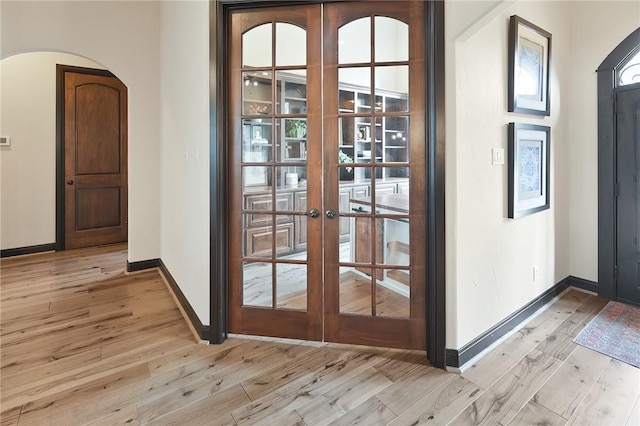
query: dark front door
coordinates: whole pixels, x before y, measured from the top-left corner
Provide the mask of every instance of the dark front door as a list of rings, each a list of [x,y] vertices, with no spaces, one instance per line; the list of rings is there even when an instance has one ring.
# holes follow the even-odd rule
[[[127,206],[127,89],[117,78],[83,73],[65,72],[64,77],[64,134],[65,188],[64,195],[65,217],[64,221],[66,249],[92,246],[126,241],[128,233]]]
[[[639,181],[640,173],[640,87],[630,89],[618,90],[616,99],[617,105],[616,125],[617,131],[617,180],[618,184],[617,217],[617,300],[640,304],[640,248],[638,244],[640,237],[640,185]]]

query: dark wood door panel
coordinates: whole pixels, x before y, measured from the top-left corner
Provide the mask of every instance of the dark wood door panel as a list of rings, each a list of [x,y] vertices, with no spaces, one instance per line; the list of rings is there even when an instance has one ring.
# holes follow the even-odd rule
[[[76,202],[76,220],[75,231],[91,229],[120,226],[121,222],[120,207],[121,196],[119,187],[98,188],[77,189],[75,194]]]
[[[122,138],[120,126],[113,123],[119,123],[121,98],[119,89],[98,84],[85,84],[76,87],[75,96],[76,164],[75,175],[87,175],[109,173],[120,173],[121,167],[121,149],[120,142]]]
[[[128,233],[127,113],[127,89],[117,78],[99,74],[64,72],[64,163],[65,177],[64,206],[65,248],[76,248],[127,241]]]
[[[640,238],[640,95],[640,89],[620,90],[616,95],[617,109],[616,121],[617,157],[617,182],[619,189],[617,200],[617,263],[618,271],[616,291],[617,299],[636,304],[640,304],[640,246],[638,242]]]

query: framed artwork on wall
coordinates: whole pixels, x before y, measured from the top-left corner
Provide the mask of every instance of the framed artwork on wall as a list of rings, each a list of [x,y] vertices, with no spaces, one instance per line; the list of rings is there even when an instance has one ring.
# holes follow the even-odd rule
[[[550,74],[551,46],[551,34],[537,26],[513,14],[510,19],[509,36],[508,105],[508,112],[515,112],[546,116],[550,116],[549,78]]]
[[[550,208],[550,127],[538,125],[515,123],[508,124],[508,218],[518,218]]]

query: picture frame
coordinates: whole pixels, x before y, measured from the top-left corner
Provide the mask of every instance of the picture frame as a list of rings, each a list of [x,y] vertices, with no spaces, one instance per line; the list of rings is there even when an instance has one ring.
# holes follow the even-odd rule
[[[552,35],[548,32],[516,15],[512,15],[510,19],[509,31],[508,88],[508,111],[513,112],[544,116],[550,116],[550,98],[549,89]]]
[[[508,124],[508,218],[514,219],[545,210],[550,208],[550,127],[540,125],[517,123]]]
[[[269,179],[269,167],[258,164],[256,165],[243,166],[243,186],[247,187],[250,186],[261,186],[268,185]],[[265,154],[260,151],[253,151],[246,153],[248,156],[246,162],[257,163],[263,163],[265,160]]]

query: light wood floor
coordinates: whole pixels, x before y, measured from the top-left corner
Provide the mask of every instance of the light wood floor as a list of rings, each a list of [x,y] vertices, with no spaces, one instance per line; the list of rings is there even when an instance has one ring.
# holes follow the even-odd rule
[[[115,424],[199,425],[204,424],[348,425],[476,424],[555,424],[640,425],[640,370],[579,346],[570,341],[606,302],[596,297],[573,289],[460,376],[430,367],[422,353],[351,346],[232,338],[220,346],[197,345],[156,270],[125,276],[126,246],[109,247],[5,259],[1,260],[1,425],[54,424],[58,425]]]

